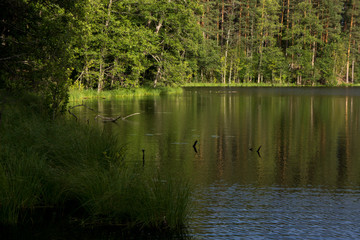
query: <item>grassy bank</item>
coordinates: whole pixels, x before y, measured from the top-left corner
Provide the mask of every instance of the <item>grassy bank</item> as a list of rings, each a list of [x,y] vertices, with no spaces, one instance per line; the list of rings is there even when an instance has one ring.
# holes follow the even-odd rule
[[[263,83],[257,84],[259,83],[230,83],[232,84],[224,83],[226,84],[220,83],[197,83],[193,82],[195,83],[187,83],[182,86],[185,87],[268,87],[287,86],[285,87],[292,86],[297,86],[294,84],[277,84]]]
[[[75,101],[85,99],[101,98],[108,99],[115,98],[132,97],[137,96],[158,95],[165,94],[180,93],[182,92],[182,88],[178,87],[172,87],[174,88],[167,87],[169,88],[140,88],[126,89],[126,88],[110,90],[98,92],[97,90],[89,89],[79,90],[75,89],[71,89],[70,92],[70,101]]]
[[[70,224],[77,224],[81,226],[117,226],[133,228],[147,228],[153,230],[163,230],[178,231],[186,225],[189,210],[190,192],[188,184],[184,180],[180,181],[169,176],[161,176],[156,172],[146,174],[142,166],[136,165],[132,166],[126,163],[125,156],[115,137],[98,129],[69,120],[61,119],[50,121],[37,112],[36,106],[29,103],[21,104],[12,100],[6,100],[0,103],[0,110],[2,114],[0,125],[0,225],[17,225],[30,224],[53,221],[55,223],[60,220]]]

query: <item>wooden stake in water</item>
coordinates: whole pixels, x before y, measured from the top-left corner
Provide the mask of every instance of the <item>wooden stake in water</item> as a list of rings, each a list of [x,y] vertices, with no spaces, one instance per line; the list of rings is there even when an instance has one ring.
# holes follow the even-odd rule
[[[145,149],[142,149],[143,155],[143,167],[145,164]]]
[[[196,140],[193,145],[193,150],[194,148],[195,153],[197,153],[197,150],[196,145],[198,141]]]

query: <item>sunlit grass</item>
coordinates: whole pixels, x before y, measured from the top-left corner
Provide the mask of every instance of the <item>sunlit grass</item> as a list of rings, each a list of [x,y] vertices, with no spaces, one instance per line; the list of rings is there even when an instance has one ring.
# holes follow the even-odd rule
[[[107,90],[99,92],[96,90],[90,89],[84,90],[80,90],[74,89],[70,90],[70,101],[74,101],[86,99],[97,98],[109,99],[114,98],[119,98],[139,96],[156,95],[167,94],[182,93],[182,87],[163,87],[161,88],[136,88],[130,89],[124,88],[111,90]]]
[[[144,228],[155,230],[162,230],[179,231],[186,225],[190,209],[190,188],[186,180],[178,180],[172,176],[159,174],[157,170],[151,171],[139,165],[127,161],[124,152],[124,147],[120,147],[116,137],[99,129],[78,123],[71,120],[60,119],[55,121],[50,121],[25,107],[13,103],[10,105],[2,105],[2,118],[0,128],[0,224],[8,224],[13,225],[35,223],[41,219],[44,221],[51,220],[39,215],[38,209],[51,209],[58,217],[71,219],[71,222],[84,226],[114,226]]]
[[[360,86],[360,84],[354,83],[356,84],[348,84],[344,83],[336,85],[324,85],[320,84],[308,85],[298,85],[294,83],[260,83],[251,82],[247,83],[230,83],[232,84],[226,83],[187,83],[181,86],[186,87],[353,87]]]
[[[248,83],[224,83],[187,83],[182,86],[185,87],[263,87],[290,86],[298,86],[294,84],[289,84],[271,83],[258,83],[250,82]]]

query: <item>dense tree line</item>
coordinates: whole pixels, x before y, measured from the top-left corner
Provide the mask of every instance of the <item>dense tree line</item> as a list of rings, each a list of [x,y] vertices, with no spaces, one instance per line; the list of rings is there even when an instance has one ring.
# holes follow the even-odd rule
[[[204,37],[216,42],[216,46],[221,49],[221,68],[216,79],[224,82],[263,82],[309,84],[336,84],[340,82],[353,83],[359,81],[358,73],[360,69],[356,64],[359,56],[359,0],[202,0],[203,10],[201,21]],[[207,71],[206,81],[213,72]]]
[[[153,87],[188,82],[220,82],[224,83],[243,82],[266,83],[330,84],[358,82],[359,33],[359,0],[141,0],[62,0],[3,0],[0,4],[1,21],[0,26],[1,35],[0,68],[0,86],[10,89],[31,89],[42,93],[53,116],[64,110],[68,86],[101,90],[123,87],[149,86]]]

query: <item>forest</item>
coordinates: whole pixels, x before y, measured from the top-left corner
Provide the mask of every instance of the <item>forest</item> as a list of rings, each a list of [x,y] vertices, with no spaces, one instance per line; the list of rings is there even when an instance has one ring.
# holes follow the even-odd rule
[[[352,86],[360,83],[360,17],[359,0],[76,0],[0,0],[0,227],[34,225],[46,228],[47,224],[55,224],[63,233],[62,223],[77,227],[89,227],[85,231],[98,227],[118,227],[126,229],[165,231],[181,231],[188,226],[189,216],[192,212],[192,187],[185,176],[178,177],[164,167],[164,175],[151,166],[151,150],[146,149],[146,166],[145,161],[145,147],[141,145],[142,160],[135,157],[127,162],[126,147],[120,147],[119,138],[126,137],[125,132],[136,131],[139,138],[160,136],[123,125],[127,130],[118,135],[91,125],[89,119],[85,122],[64,114],[68,110],[70,90],[88,91],[96,94],[120,91],[153,90],[196,83],[203,84],[277,86]],[[328,99],[318,101],[311,97],[307,102],[297,99],[276,101],[262,101],[262,107],[254,100],[242,101],[235,95],[226,100],[225,96],[217,105],[205,98],[190,102],[181,97],[174,113],[175,119],[162,124],[154,120],[159,127],[179,128],[188,131],[189,125],[182,110],[192,105],[201,107],[191,119],[200,119],[198,129],[204,129],[210,122],[204,108],[216,109],[212,118],[217,120],[209,132],[203,131],[200,136],[209,135],[219,153],[234,156],[243,155],[239,143],[248,154],[255,153],[246,147],[250,138],[273,142],[274,163],[260,160],[241,168],[247,170],[259,163],[271,164],[271,171],[277,165],[292,164],[287,159],[291,154],[290,148],[299,149],[293,161],[300,163],[287,171],[292,176],[312,176],[307,166],[314,169],[321,166],[312,162],[325,152],[333,164],[327,164],[322,172],[329,172],[340,179],[355,179],[357,175],[348,169],[352,151],[351,139],[325,131],[332,128],[347,135],[358,132],[355,124],[346,124],[358,114],[351,96],[336,104]],[[219,129],[235,122],[243,134],[233,138],[234,147],[226,147],[225,136]],[[159,144],[160,152],[176,166],[187,167],[184,161],[179,161]],[[269,129],[264,135],[251,133],[255,123],[266,122],[260,130]],[[301,136],[292,144],[286,142],[285,135]],[[325,125],[316,119],[317,114],[331,121]],[[143,101],[144,109],[155,111],[155,107]],[[202,167],[212,161],[192,161]],[[303,140],[308,134],[318,145]],[[302,128],[286,125],[293,122],[301,124]],[[265,143],[256,143],[259,155],[260,146],[266,149]],[[232,161],[228,168],[233,172],[236,161]],[[224,165],[214,161],[214,169]],[[14,231],[30,237],[19,228]],[[153,118],[147,118],[147,124],[153,124]],[[247,171],[253,177],[259,177],[255,172]],[[298,159],[300,155],[306,156],[304,161]],[[234,106],[241,106],[241,111],[235,110]],[[200,148],[208,154],[203,143]],[[304,126],[311,130],[304,134]],[[335,117],[337,108],[342,109]]]
[[[121,88],[173,86],[193,82],[212,83],[258,83],[308,85],[334,85],[359,82],[359,67],[356,63],[359,57],[360,21],[359,0],[140,0],[63,0],[4,0],[0,2],[1,15],[0,88],[35,91],[45,97],[54,115],[64,110],[68,88],[103,90]]]

